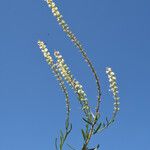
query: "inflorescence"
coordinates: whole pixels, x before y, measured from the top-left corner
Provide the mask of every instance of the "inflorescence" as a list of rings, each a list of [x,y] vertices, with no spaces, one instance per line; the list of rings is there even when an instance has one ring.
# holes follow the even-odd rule
[[[116,77],[115,74],[110,67],[107,67],[106,69],[106,73],[108,76],[109,81],[110,85],[110,91],[112,92],[114,100],[114,112],[115,114],[118,110],[119,112],[119,100],[118,93],[118,89],[116,81]]]
[[[72,32],[69,28],[69,27],[63,18],[63,17],[60,13],[57,6],[56,5],[53,1],[54,0],[46,0],[47,3],[49,7],[50,7],[53,14],[56,18],[60,26],[62,27],[63,31],[67,33],[67,35],[76,46],[81,46],[80,43]]]
[[[113,95],[114,103],[113,115],[109,121],[107,117],[106,118],[106,123],[102,122],[98,123],[100,116],[99,107],[100,109],[101,95],[101,91],[99,79],[95,70],[90,60],[84,50],[80,42],[72,32],[60,13],[57,6],[56,5],[53,1],[54,0],[45,0],[50,8],[51,8],[52,13],[56,18],[58,23],[62,28],[63,30],[74,44],[80,51],[84,59],[87,63],[91,70],[94,76],[96,82],[98,94],[97,99],[97,104],[95,110],[95,115],[93,114],[89,105],[88,102],[87,96],[82,86],[79,81],[76,80],[68,67],[59,51],[54,51],[54,55],[56,59],[55,63],[51,55],[43,41],[38,41],[39,48],[40,48],[48,64],[51,68],[56,77],[63,92],[65,94],[66,100],[67,115],[66,122],[66,132],[63,134],[61,131],[60,138],[60,150],[62,150],[63,145],[68,135],[72,129],[72,125],[71,125],[69,120],[70,112],[70,104],[69,99],[68,92],[65,85],[65,81],[70,85],[76,94],[79,101],[81,105],[83,111],[87,119],[83,118],[83,119],[86,123],[86,127],[85,132],[82,128],[82,133],[84,141],[83,145],[82,150],[87,150],[88,148],[88,144],[92,136],[93,135],[104,130],[106,128],[111,124],[113,123],[117,113],[119,110],[119,103],[118,89],[116,81],[116,77],[115,74],[110,67],[106,67],[106,73],[108,77],[110,85],[110,91],[111,91]],[[56,149],[58,150],[57,146],[57,142],[56,145]]]
[[[54,56],[56,57],[57,61],[55,64],[54,62],[51,55],[50,54],[50,53],[46,47],[46,46],[43,41],[38,41],[39,48],[40,48],[47,62],[50,66],[57,77],[58,81],[59,80],[63,78],[74,90],[78,97],[78,99],[81,105],[82,105],[82,109],[85,113],[87,117],[90,115],[90,108],[88,104],[88,99],[87,99],[85,91],[84,91],[82,86],[79,82],[79,81],[76,80],[71,73],[68,66],[65,63],[63,58],[62,55],[60,55],[59,51],[54,51]],[[62,87],[62,82],[64,85],[64,83],[62,80],[60,84]],[[60,73],[59,75],[59,79],[58,77],[58,73]]]

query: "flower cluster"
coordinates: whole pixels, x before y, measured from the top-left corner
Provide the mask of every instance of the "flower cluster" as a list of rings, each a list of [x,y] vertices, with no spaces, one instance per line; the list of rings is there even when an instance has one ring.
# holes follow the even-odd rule
[[[54,54],[57,60],[57,67],[61,74],[68,83],[74,90],[75,92],[78,96],[78,98],[82,106],[82,108],[85,112],[86,114],[90,112],[90,109],[88,105],[88,101],[86,97],[86,95],[81,84],[75,79],[74,78],[70,71],[68,66],[66,65],[62,56],[63,55],[60,55],[59,51],[55,51]]]
[[[53,60],[50,54],[50,53],[46,47],[46,46],[43,41],[40,41],[39,39],[38,43],[39,47],[41,50],[43,54],[43,55],[45,58],[48,64],[51,68],[54,74],[59,82],[59,84],[61,88],[65,94],[67,99],[68,99],[68,94],[65,86],[64,85],[64,81],[63,81],[61,76],[57,68],[56,64],[54,64]]]
[[[74,43],[77,47],[81,47],[81,44],[80,43],[72,32],[69,28],[68,24],[67,24],[63,18],[63,17],[60,13],[58,9],[58,8],[53,1],[54,0],[46,0],[47,3],[49,7],[50,7],[53,14],[56,18],[59,24],[62,28],[64,32],[66,32],[68,37],[70,38],[73,43],[74,41]]]
[[[59,51],[55,51],[54,54],[57,60],[57,67],[59,70],[61,74],[64,78],[69,84],[70,85],[74,84],[73,83],[73,74],[72,76],[69,70],[69,68],[64,62],[64,60],[60,54]]]
[[[50,53],[46,47],[46,46],[43,41],[40,41],[39,39],[38,43],[39,47],[41,50],[44,56],[45,57],[48,64],[51,65],[53,64],[53,60],[51,56],[50,57]]]
[[[62,28],[63,30],[74,44],[80,51],[84,59],[90,68],[93,74],[96,81],[96,82],[98,93],[97,99],[98,99],[96,112],[98,113],[100,105],[100,101],[101,91],[100,86],[99,79],[95,70],[91,62],[83,48],[81,43],[80,42],[76,37],[72,31],[70,29],[68,25],[63,18],[63,17],[60,13],[57,6],[56,5],[53,1],[54,0],[45,0],[50,8],[51,8],[52,14],[56,17],[57,21]]]
[[[62,89],[66,88],[62,86],[64,86],[64,81],[63,83],[62,76],[74,90],[78,97],[79,101],[82,106],[82,108],[84,111],[86,115],[90,114],[90,109],[88,104],[88,100],[82,86],[73,76],[70,71],[68,66],[64,63],[64,59],[63,59],[62,55],[60,55],[59,51],[54,51],[54,56],[56,57],[57,61],[54,65],[54,62],[50,54],[50,53],[46,47],[46,46],[43,41],[38,41],[39,48],[40,48],[47,62],[50,66],[52,68],[53,72],[58,80],[59,80],[60,83],[59,83]]]
[[[62,90],[65,95],[66,99],[66,105],[68,116],[70,112],[70,106],[69,102],[70,103],[69,101],[68,92],[64,84],[64,82],[61,75],[58,70],[57,68],[57,64],[54,64],[53,60],[50,54],[50,53],[46,47],[46,46],[43,41],[40,41],[39,39],[38,43],[39,47],[41,50],[43,54],[43,55],[45,58],[48,64],[51,68],[56,77],[59,82],[59,84]]]
[[[111,68],[107,67],[109,68],[106,68],[106,73],[108,76],[109,81],[110,85],[110,90],[113,94],[114,102],[115,100],[114,105],[114,112],[115,114],[118,110],[119,112],[119,102],[118,91],[118,87],[117,86],[115,73],[113,72]]]
[[[56,62],[53,61],[53,59],[50,54],[43,41],[38,41],[39,48],[40,48],[48,64],[51,68],[56,77],[63,92],[65,94],[66,100],[67,115],[65,125],[66,130],[64,134],[61,130],[60,135],[60,147],[59,145],[60,150],[62,150],[63,145],[68,135],[72,129],[72,125],[70,123],[70,105],[68,93],[67,89],[65,85],[65,81],[71,86],[77,96],[78,99],[81,105],[81,107],[87,119],[83,118],[83,119],[86,123],[86,127],[85,132],[82,128],[82,133],[84,140],[82,150],[88,149],[88,144],[92,136],[96,133],[100,132],[106,128],[111,124],[113,123],[117,113],[119,110],[119,105],[118,88],[117,86],[115,73],[113,72],[111,68],[107,67],[106,69],[106,73],[108,76],[109,81],[110,85],[110,91],[112,92],[114,100],[114,105],[113,114],[110,120],[106,117],[106,123],[101,122],[97,124],[100,117],[99,108],[100,108],[101,96],[101,91],[99,79],[95,70],[91,62],[83,48],[80,42],[72,32],[60,13],[57,6],[56,5],[53,1],[54,0],[45,0],[50,8],[52,12],[52,13],[56,18],[58,23],[73,43],[80,51],[84,59],[90,68],[94,76],[96,82],[98,94],[97,98],[97,102],[95,110],[95,114],[93,114],[90,107],[89,108],[88,100],[86,94],[83,89],[82,85],[76,80],[70,71],[69,67],[68,67],[63,58],[62,55],[60,55],[59,51],[54,51],[54,55],[56,59]],[[57,144],[57,138],[55,143],[56,149],[58,149]],[[94,149],[98,149],[99,145],[98,147]]]

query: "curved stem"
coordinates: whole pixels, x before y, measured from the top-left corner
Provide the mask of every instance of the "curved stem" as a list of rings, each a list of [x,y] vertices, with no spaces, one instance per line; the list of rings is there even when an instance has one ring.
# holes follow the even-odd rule
[[[57,6],[56,5],[53,1],[54,0],[46,0],[46,1],[48,5],[51,9],[53,14],[56,18],[59,24],[62,28],[63,30],[67,35],[70,39],[80,51],[84,59],[87,63],[91,70],[94,76],[96,82],[98,95],[97,100],[96,111],[96,115],[98,115],[99,111],[100,104],[101,92],[100,84],[99,79],[95,70],[90,60],[82,47],[82,46],[79,41],[75,36],[70,29],[68,25],[63,18],[63,17],[60,13]]]
[[[59,82],[59,84],[61,88],[63,93],[64,93],[66,100],[66,125],[67,123],[66,127],[65,136],[63,138],[63,142],[60,143],[60,150],[61,150],[66,139],[72,128],[72,124],[69,130],[70,120],[70,103],[69,99],[68,92],[65,85],[61,75],[58,70],[57,68],[57,64],[54,63],[52,57],[51,58],[49,51],[48,53],[48,49],[47,49],[45,44],[44,43],[44,42],[39,40],[38,43],[38,44],[40,48],[43,53],[43,54],[46,59],[46,60],[53,71],[53,73],[54,73],[56,77]],[[56,138],[55,145],[56,149],[58,149],[57,146],[57,140]]]

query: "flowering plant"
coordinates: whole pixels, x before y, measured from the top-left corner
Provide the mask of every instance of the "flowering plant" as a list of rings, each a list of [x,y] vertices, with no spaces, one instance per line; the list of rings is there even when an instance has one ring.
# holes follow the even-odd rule
[[[98,150],[99,146],[99,145],[92,149],[88,149],[88,145],[93,135],[94,135],[101,132],[113,123],[115,119],[116,115],[119,110],[119,102],[118,89],[116,81],[116,77],[115,74],[110,67],[106,67],[106,74],[107,74],[110,85],[110,91],[112,92],[114,101],[114,107],[112,115],[112,116],[109,120],[106,116],[106,122],[99,122],[100,118],[100,113],[99,111],[101,99],[101,91],[99,79],[97,74],[92,64],[79,40],[76,37],[70,29],[68,25],[63,18],[63,17],[60,13],[57,6],[56,5],[53,1],[54,0],[46,0],[46,1],[52,12],[52,13],[56,18],[63,31],[64,31],[73,43],[80,51],[84,59],[88,65],[92,72],[96,82],[98,95],[97,98],[97,104],[95,109],[95,113],[93,113],[88,103],[88,99],[86,94],[82,86],[79,81],[76,80],[70,70],[59,51],[54,51],[54,55],[56,58],[56,62],[54,62],[53,58],[47,48],[44,42],[39,40],[38,43],[39,47],[41,50],[48,64],[51,68],[57,79],[66,99],[66,112],[65,131],[60,131],[60,135],[59,146],[58,148],[58,142],[56,138],[55,144],[56,150],[62,150],[65,142],[68,136],[72,129],[72,125],[70,122],[70,104],[69,97],[67,89],[65,85],[65,81],[72,87],[74,91],[77,96],[78,100],[81,105],[82,110],[84,114],[83,120],[85,124],[85,130],[81,129],[83,140],[84,141],[81,149],[84,150]],[[73,149],[69,144],[68,146],[72,149]]]

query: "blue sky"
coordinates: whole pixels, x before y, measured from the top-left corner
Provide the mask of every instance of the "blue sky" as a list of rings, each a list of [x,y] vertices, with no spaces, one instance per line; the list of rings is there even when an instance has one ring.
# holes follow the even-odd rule
[[[60,51],[75,77],[82,83],[89,96],[89,102],[94,108],[96,96],[96,92],[95,83],[90,71],[77,49],[73,45],[62,31],[55,20],[45,2],[41,0],[31,1],[28,0],[24,1],[16,0],[14,1],[1,1],[0,10],[0,50],[0,144],[0,150],[53,150],[55,137],[58,137],[60,129],[64,128],[65,108],[65,104],[64,97],[54,77],[44,59],[37,45],[37,40],[40,39],[45,41],[51,53],[56,49]],[[149,94],[150,76],[150,15],[150,1],[146,0],[129,0],[123,1],[101,0],[97,1],[85,0],[77,0],[63,1],[55,0],[58,6],[65,19],[75,34],[82,43],[96,70],[100,78],[102,90],[102,103],[101,105],[102,119],[106,116],[110,117],[113,107],[113,101],[111,95],[108,90],[109,86],[105,72],[105,67],[111,66],[116,74],[118,79],[118,83],[121,100],[120,111],[117,117],[115,124],[101,134],[94,137],[90,143],[91,147],[99,143],[102,150],[139,150],[143,149],[148,150],[150,146],[149,140],[150,136],[149,128],[150,124],[149,114],[150,98]],[[67,142],[79,150],[82,143],[80,128],[84,126],[81,122],[81,113],[80,106],[72,90],[69,89],[71,104],[71,120],[73,124],[73,130]],[[70,148],[65,147],[66,150]]]

